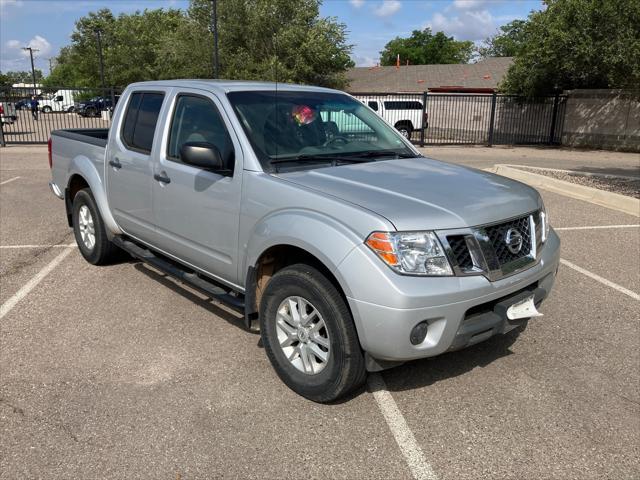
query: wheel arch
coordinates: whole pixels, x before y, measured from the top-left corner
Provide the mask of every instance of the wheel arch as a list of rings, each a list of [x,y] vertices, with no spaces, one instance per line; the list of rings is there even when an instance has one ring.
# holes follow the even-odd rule
[[[114,235],[122,233],[110,211],[103,182],[95,165],[87,156],[76,156],[71,162],[69,169],[69,177],[65,191],[65,202],[67,218],[71,227],[71,216],[73,200],[78,191],[84,188],[89,188],[96,202],[100,214],[105,224],[108,237],[110,238]]]
[[[312,247],[308,245],[302,246],[291,243],[277,243],[264,249],[248,267],[245,282],[245,320],[248,329],[257,318],[262,295],[273,275],[285,267],[299,263],[310,265],[320,271],[334,286],[343,298],[349,309],[347,298],[349,293],[348,286],[337,270],[337,265],[330,261]]]

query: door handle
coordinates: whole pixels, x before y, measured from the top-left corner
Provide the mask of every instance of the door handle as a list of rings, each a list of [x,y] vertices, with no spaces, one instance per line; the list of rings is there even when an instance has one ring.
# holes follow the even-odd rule
[[[168,184],[171,182],[170,178],[164,175],[156,174],[154,174],[154,179],[159,182],[166,184]]]
[[[111,160],[109,161],[109,165],[117,169],[118,169],[122,168],[122,164],[120,163],[118,159],[114,159],[116,160]]]

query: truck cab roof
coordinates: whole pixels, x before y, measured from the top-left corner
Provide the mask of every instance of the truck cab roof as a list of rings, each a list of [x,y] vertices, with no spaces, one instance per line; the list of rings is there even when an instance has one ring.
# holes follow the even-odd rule
[[[330,92],[343,94],[344,92],[323,87],[300,85],[276,82],[266,82],[235,80],[192,79],[176,79],[174,80],[149,81],[130,84],[129,87],[138,89],[141,88],[147,88],[156,86],[161,87],[171,87],[196,88],[223,93],[227,93],[237,91],[262,91],[266,90],[291,91],[305,91]]]

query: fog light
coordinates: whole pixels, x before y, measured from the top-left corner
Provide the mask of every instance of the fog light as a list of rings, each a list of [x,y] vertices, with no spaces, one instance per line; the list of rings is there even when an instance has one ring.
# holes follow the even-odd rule
[[[417,345],[423,342],[426,336],[428,328],[428,324],[425,320],[415,326],[412,330],[410,334],[410,341],[412,345]]]

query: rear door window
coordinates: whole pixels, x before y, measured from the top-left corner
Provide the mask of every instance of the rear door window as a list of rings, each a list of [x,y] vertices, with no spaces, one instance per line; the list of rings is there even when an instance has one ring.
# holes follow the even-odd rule
[[[385,101],[384,105],[387,110],[422,110],[422,103],[418,101]]]
[[[164,93],[150,92],[137,92],[132,94],[125,116],[122,131],[122,141],[131,149],[136,150],[147,154],[151,152],[156,125],[164,97]]]
[[[378,111],[379,106],[377,101],[370,101],[369,100],[368,105],[372,110],[377,111]]]

